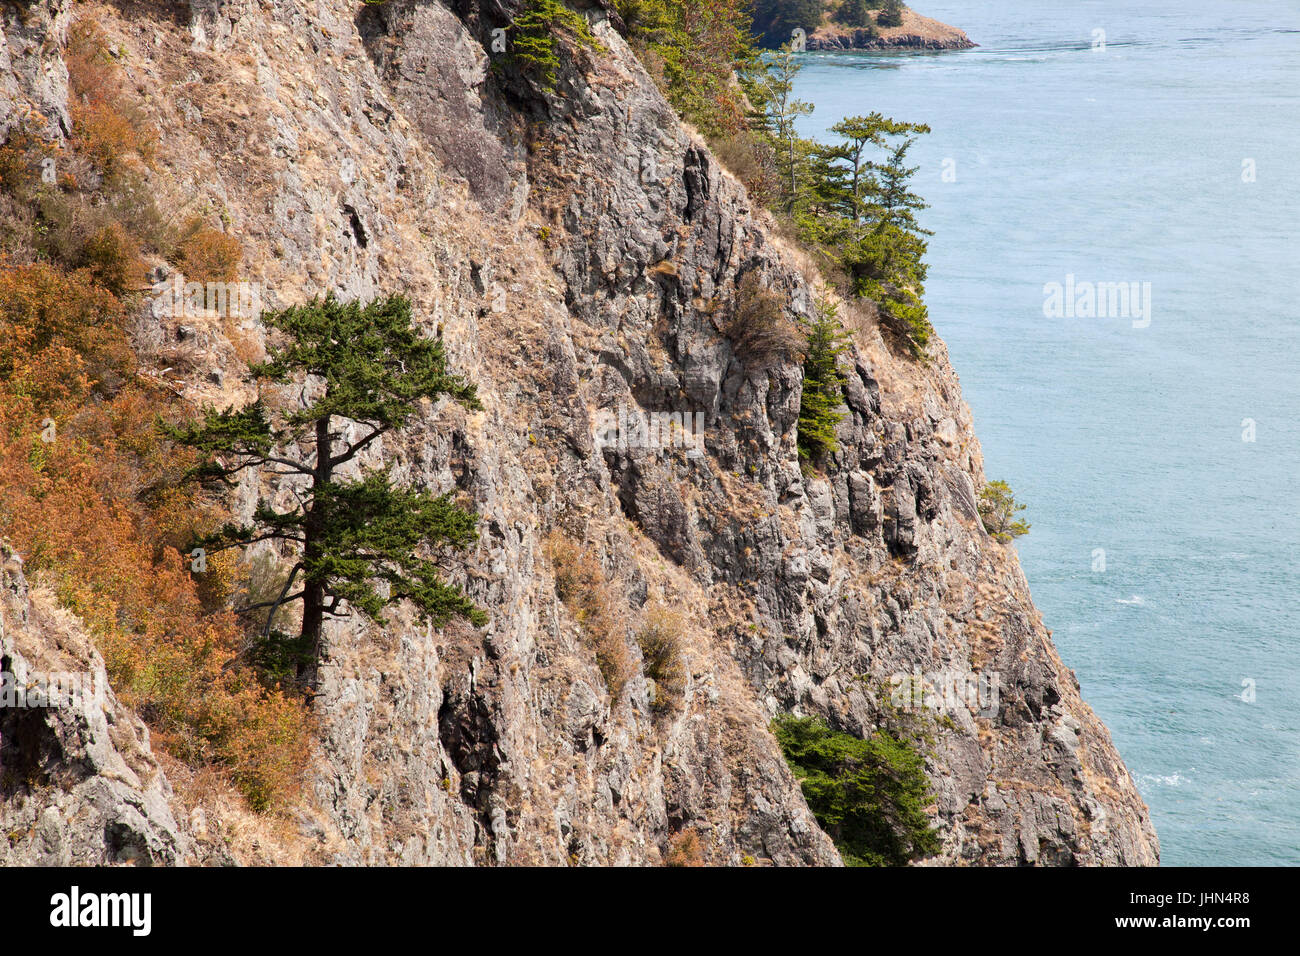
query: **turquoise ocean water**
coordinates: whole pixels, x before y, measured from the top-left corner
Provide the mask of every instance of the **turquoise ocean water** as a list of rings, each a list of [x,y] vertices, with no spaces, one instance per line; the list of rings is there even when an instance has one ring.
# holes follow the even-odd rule
[[[1300,573],[1300,103],[1300,0],[1106,2],[917,0],[919,12],[965,29],[979,49],[943,54],[807,54],[797,94],[817,107],[802,129],[824,140],[838,118],[874,110],[933,127],[910,157],[920,167],[915,186],[932,205],[922,220],[933,231],[927,301],[972,406],[989,476],[1011,482],[1034,530],[1017,545],[1037,603],[1091,705],[1104,719],[1152,811],[1167,864],[1300,864]],[[1077,281],[1151,283],[1151,324],[1137,329],[1130,318],[1045,318],[1044,285]]]

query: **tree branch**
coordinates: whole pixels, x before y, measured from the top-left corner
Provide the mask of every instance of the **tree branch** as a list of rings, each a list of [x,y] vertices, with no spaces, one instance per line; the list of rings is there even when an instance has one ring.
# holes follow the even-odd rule
[[[273,602],[271,611],[269,612],[263,634],[264,637],[268,637],[276,614],[281,606],[289,600],[286,596],[299,571],[303,568],[302,562],[298,562],[293,567],[278,598]],[[299,594],[306,594],[306,588]]]
[[[272,611],[268,614],[267,621],[262,633],[264,639],[268,637],[276,614],[280,606],[294,600],[301,598],[305,591],[286,598],[286,593],[292,584],[303,564],[299,563],[292,568],[289,577],[276,600],[252,605],[236,610],[235,614],[242,614],[265,607],[273,607]],[[254,644],[250,641],[232,658],[223,665],[223,671],[232,668],[252,650]]]
[[[239,614],[244,614],[254,610],[270,607],[277,607],[302,598],[305,592],[301,591],[287,597],[280,597],[273,601],[268,601],[246,606],[235,610],[234,613]]]
[[[363,439],[352,445],[345,451],[334,457],[330,462],[331,468],[350,461],[362,450],[380,436],[391,430],[391,426],[382,425],[374,428],[371,433]]]
[[[310,477],[314,475],[314,471],[303,463],[290,459],[277,456],[264,455],[259,453],[242,451],[238,453],[252,459],[240,468],[276,463],[290,469],[294,472]]]
[[[233,541],[229,543],[204,549],[210,554],[217,554],[235,548],[243,548],[267,540],[282,540],[291,541],[302,544],[304,539],[285,532],[274,531],[247,540]]]

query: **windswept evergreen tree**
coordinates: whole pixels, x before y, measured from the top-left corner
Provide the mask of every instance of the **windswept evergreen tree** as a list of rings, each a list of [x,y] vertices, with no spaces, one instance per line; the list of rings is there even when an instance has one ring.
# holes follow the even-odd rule
[[[888,146],[889,154],[886,161],[875,166],[879,179],[879,204],[881,221],[914,235],[931,235],[928,231],[920,228],[914,213],[929,207],[922,198],[910,190],[909,183],[919,167],[905,165],[906,155],[915,144],[917,135],[930,133],[930,128],[923,124],[906,123],[883,119],[883,135],[885,139],[894,138],[895,142]]]
[[[874,112],[867,116],[848,117],[831,129],[844,140],[833,152],[842,167],[833,179],[824,176],[822,182],[832,188],[826,207],[848,225],[835,236],[840,262],[849,275],[855,294],[875,300],[888,324],[907,341],[914,352],[920,353],[928,341],[931,329],[922,296],[924,292],[926,237],[932,234],[920,225],[915,213],[927,207],[923,199],[909,188],[917,167],[907,167],[906,158],[918,135],[930,132],[926,125],[898,122]],[[826,236],[810,238],[826,243]]]
[[[895,121],[877,112],[845,118],[831,129],[840,139],[825,145],[799,135],[798,121],[814,109],[795,95],[803,60],[788,41],[794,25],[810,30],[823,20],[825,0],[805,4],[794,0],[755,1],[753,27],[765,33],[767,43],[780,48],[755,60],[748,38],[749,23],[738,0],[617,0],[634,42],[671,102],[706,133],[725,164],[748,186],[752,198],[776,212],[781,223],[790,225],[824,273],[832,277],[844,294],[873,300],[879,308],[882,325],[894,341],[922,356],[932,332],[924,299],[928,231],[921,226],[917,214],[927,205],[910,187],[916,168],[906,162],[917,136],[929,131],[924,125]],[[833,9],[842,22],[866,16],[866,6],[846,0]]]
[[[923,758],[914,745],[881,729],[864,739],[832,729],[819,719],[781,715],[770,726],[818,822],[836,844],[847,866],[901,866],[939,851],[941,844],[926,809],[935,803]]]
[[[457,615],[481,625],[487,619],[458,588],[443,581],[435,562],[418,554],[422,548],[463,548],[476,539],[477,515],[444,496],[397,486],[383,469],[357,479],[343,478],[339,472],[383,436],[408,424],[422,400],[447,396],[470,408],[479,408],[475,387],[449,371],[442,341],[423,336],[413,324],[410,301],[398,294],[364,304],[340,301],[332,295],[262,317],[275,339],[265,362],[250,369],[252,377],[273,386],[303,385],[306,406],[272,415],[261,398],[248,406],[224,411],[205,410],[202,420],[182,427],[161,426],[170,439],[199,451],[201,463],[191,475],[197,479],[231,485],[244,470],[258,467],[291,480],[298,504],[285,511],[262,499],[247,525],[230,524],[194,544],[209,554],[271,540],[293,545],[298,555],[277,598],[238,610],[269,609],[260,651],[271,658],[292,658],[299,682],[314,686],[324,619],[353,609],[378,622],[392,603],[408,599],[422,616],[439,624]],[[273,631],[277,610],[298,601],[303,613],[297,640]],[[358,425],[358,438],[346,439],[343,424]]]
[[[816,313],[809,326],[805,359],[803,388],[799,414],[797,437],[801,461],[810,466],[818,466],[839,447],[834,430],[845,415],[841,411],[845,378],[838,368],[839,357],[847,348],[847,336],[838,319],[838,309],[829,298],[823,297],[816,302]]]
[[[986,531],[999,541],[1007,542],[1029,533],[1031,527],[1029,523],[1016,516],[1027,509],[1027,506],[1017,503],[1013,492],[1008,483],[999,480],[989,482],[979,495],[978,510]]]
[[[809,144],[797,135],[796,122],[800,116],[811,114],[815,107],[794,97],[794,82],[802,68],[791,46],[786,45],[770,57],[767,75],[761,86],[766,107],[766,124],[775,141],[778,167],[782,183],[782,202],[787,212],[793,212],[798,205],[802,186],[802,168],[808,156]]]
[[[876,197],[880,190],[875,175],[876,166],[870,159],[872,147],[880,148],[885,145],[886,121],[878,112],[866,117],[858,116],[848,117],[831,127],[831,132],[841,137],[843,142],[837,149],[837,156],[843,161],[845,168],[842,178],[843,201],[840,205],[840,213],[852,221],[855,239],[859,239],[862,227],[871,219]]]

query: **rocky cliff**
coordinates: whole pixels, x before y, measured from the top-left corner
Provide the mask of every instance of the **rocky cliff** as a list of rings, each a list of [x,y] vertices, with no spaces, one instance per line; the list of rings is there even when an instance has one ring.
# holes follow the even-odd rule
[[[245,246],[242,272],[274,307],[333,289],[348,297],[404,290],[460,368],[479,384],[484,410],[429,407],[416,427],[372,450],[403,481],[471,496],[483,518],[479,543],[452,574],[491,616],[487,628],[418,626],[399,614],[385,629],[334,622],[314,710],[320,733],[303,804],[282,826],[242,815],[149,748],[147,732],[112,700],[75,727],[44,711],[5,714],[0,759],[11,773],[0,796],[5,862],[145,860],[158,863],[323,861],[350,864],[655,864],[690,830],[708,863],[838,864],[767,726],[777,712],[813,713],[850,732],[869,735],[890,713],[894,675],[996,674],[996,706],[951,708],[925,735],[944,864],[1155,864],[1159,848],[1145,808],[1103,725],[1087,707],[1033,605],[1013,551],[984,534],[973,503],[984,480],[979,445],[941,343],[919,364],[888,347],[869,308],[843,307],[853,336],[839,449],[825,475],[802,474],[795,445],[801,367],[751,354],[730,337],[746,282],[768,289],[790,316],[809,314],[817,275],[663,99],[599,3],[585,9],[601,47],[568,55],[551,94],[494,61],[492,31],[505,26],[520,0],[119,2],[6,3],[0,45],[0,127],[33,109],[54,133],[66,133],[66,79],[58,50],[70,17],[95,17],[106,31],[159,139],[154,191],[176,215],[209,208]],[[641,652],[630,636],[656,607],[675,611],[686,665],[680,703],[664,710],[640,667],[611,694],[586,627],[556,595],[559,553],[595,564],[634,665]],[[220,323],[183,330],[140,307],[134,342],[143,361],[167,368],[189,400],[220,403],[242,394],[240,351]],[[703,454],[600,440],[599,423],[620,409],[702,415]],[[35,606],[8,576],[4,652],[33,662],[56,650],[49,596]],[[67,650],[93,669],[94,656],[74,619],[63,621]],[[278,490],[267,475],[231,500],[237,511]]]

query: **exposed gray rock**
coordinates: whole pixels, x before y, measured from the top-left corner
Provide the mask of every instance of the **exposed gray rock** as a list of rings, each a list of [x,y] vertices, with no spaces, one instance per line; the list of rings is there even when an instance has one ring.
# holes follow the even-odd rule
[[[103,662],[71,615],[50,608],[48,597],[33,606],[19,560],[5,544],[0,544],[0,672],[20,689],[0,700],[0,865],[135,864],[182,864],[190,854],[189,839],[177,824],[170,807],[171,787],[150,751],[148,731],[139,719],[119,703],[107,683]],[[31,697],[52,684],[77,688],[77,695],[53,691],[38,699]]]
[[[68,75],[59,47],[65,42],[72,3],[68,0],[35,0],[27,3],[6,3],[0,13],[0,139],[5,139],[17,124],[27,124],[31,131],[57,140],[72,130],[67,108]]]

